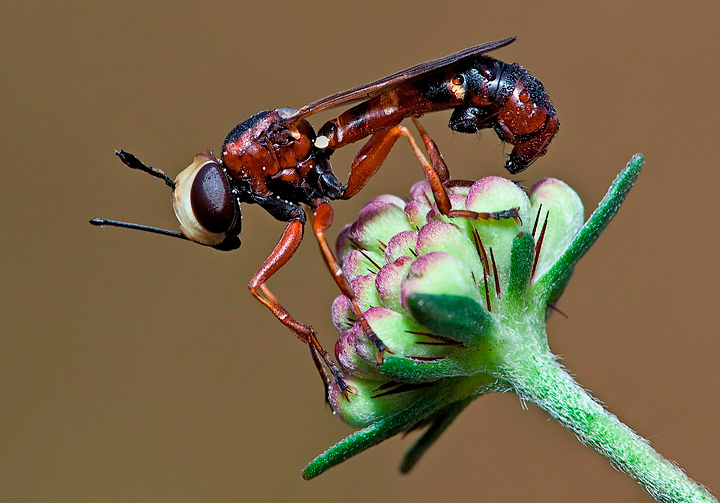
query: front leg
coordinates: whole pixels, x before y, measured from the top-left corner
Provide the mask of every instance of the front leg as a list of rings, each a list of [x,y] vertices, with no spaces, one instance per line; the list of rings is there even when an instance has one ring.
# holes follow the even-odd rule
[[[305,220],[305,214],[298,205],[299,213],[291,208],[288,216],[293,216],[279,241],[272,252],[253,277],[248,286],[252,295],[272,312],[279,321],[292,330],[295,335],[309,346],[313,360],[323,381],[326,391],[331,383],[330,377],[321,364],[319,364],[321,358],[325,363],[343,395],[347,398],[352,393],[356,393],[356,390],[345,382],[341,372],[320,344],[314,331],[311,327],[298,321],[284,308],[270,291],[265,283],[288,262],[299,246],[302,240]],[[274,210],[279,211],[275,206]]]
[[[513,218],[518,225],[523,225],[520,220],[518,207],[498,212],[478,212],[467,210],[452,210],[450,200],[445,187],[452,185],[447,167],[435,142],[416,118],[412,119],[423,140],[426,150],[429,154],[432,161],[431,166],[412,139],[411,143],[414,151],[425,171],[426,178],[430,185],[439,211],[445,216],[474,219],[496,219]]]
[[[354,292],[345,278],[341,267],[335,258],[329,246],[325,237],[325,233],[332,224],[334,214],[332,208],[329,203],[322,201],[315,207],[313,217],[313,231],[318,243],[323,257],[328,267],[333,278],[343,294],[350,299],[360,322],[364,333],[368,338],[376,346],[378,363],[382,363],[384,352],[393,353],[373,331],[357,303]]]
[[[430,156],[430,162],[425,156],[415,140],[406,127],[398,125],[392,128],[375,132],[361,149],[353,162],[347,186],[341,198],[348,199],[358,193],[380,167],[398,138],[404,136],[408,141],[423,170],[434,196],[439,211],[445,216],[475,219],[487,219],[512,218],[519,222],[518,208],[514,208],[500,212],[490,213],[484,212],[480,213],[467,210],[452,210],[451,203],[445,187],[451,182],[448,168],[436,144],[421,124],[413,117],[412,119],[422,138],[427,152]]]

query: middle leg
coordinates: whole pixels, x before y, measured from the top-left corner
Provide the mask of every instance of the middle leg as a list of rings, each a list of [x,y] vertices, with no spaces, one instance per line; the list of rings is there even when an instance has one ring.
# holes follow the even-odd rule
[[[402,125],[398,125],[390,129],[377,131],[360,150],[352,164],[349,180],[341,198],[348,199],[355,195],[369,180],[378,170],[399,137],[404,136],[408,141],[415,155],[422,167],[426,178],[431,188],[439,211],[445,216],[475,219],[488,219],[511,218],[520,224],[518,208],[513,208],[499,212],[476,212],[468,210],[453,210],[446,188],[451,182],[448,168],[436,144],[421,124],[413,117],[412,119],[422,138],[426,150],[430,156],[430,162],[426,157],[407,128]]]
[[[270,310],[279,321],[292,330],[295,335],[310,347],[311,354],[326,388],[326,396],[330,380],[326,371],[319,363],[319,358],[324,361],[343,395],[348,399],[348,395],[357,391],[346,383],[341,372],[320,344],[312,327],[298,321],[280,304],[278,300],[270,291],[265,284],[292,256],[302,240],[304,223],[302,219],[291,220],[273,251],[250,281],[248,287],[253,296]]]

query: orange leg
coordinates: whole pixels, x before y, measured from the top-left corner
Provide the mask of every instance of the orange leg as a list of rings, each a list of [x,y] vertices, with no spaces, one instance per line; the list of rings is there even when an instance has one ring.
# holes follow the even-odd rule
[[[390,129],[384,129],[376,131],[359,151],[352,164],[347,186],[342,196],[342,199],[349,199],[359,192],[380,167],[397,140],[401,136],[406,136],[414,147],[417,148],[412,137],[406,127],[398,125]]]
[[[428,163],[415,144],[413,149],[424,169],[427,180],[431,186],[436,203],[441,213],[446,216],[474,219],[492,219],[513,218],[519,226],[523,223],[520,220],[518,207],[513,208],[499,212],[476,212],[468,210],[452,210],[446,187],[450,185],[449,172],[437,145],[417,119],[413,117],[412,119],[423,140],[426,150],[430,156],[432,163],[428,169]],[[415,143],[411,139],[411,144]]]
[[[518,207],[495,213],[462,210],[452,210],[450,200],[446,190],[446,185],[450,184],[450,175],[446,164],[435,142],[414,116],[412,119],[422,138],[426,150],[430,156],[429,162],[406,127],[399,125],[387,130],[381,130],[376,132],[361,149],[353,162],[347,187],[341,198],[348,199],[356,194],[378,170],[399,137],[404,135],[409,142],[412,149],[423,168],[426,179],[430,185],[439,211],[445,216],[475,219],[484,219],[513,218],[519,223]]]
[[[332,208],[328,202],[322,202],[314,209],[313,222],[313,231],[320,247],[321,253],[328,267],[333,278],[343,294],[350,299],[366,336],[374,343],[378,351],[377,356],[378,363],[383,363],[383,352],[393,353],[374,332],[365,318],[359,306],[356,301],[354,292],[348,283],[339,264],[335,258],[329,246],[325,237],[325,233],[332,224],[334,214]]]
[[[293,331],[299,339],[309,345],[312,356],[326,388],[331,384],[327,373],[320,363],[320,359],[324,361],[346,399],[348,394],[357,392],[354,388],[347,385],[344,380],[341,372],[320,344],[312,327],[295,320],[270,291],[265,284],[273,274],[285,265],[298,248],[303,236],[304,223],[300,220],[294,220],[289,223],[276,247],[251,280],[248,287],[253,296],[269,309],[278,320]]]

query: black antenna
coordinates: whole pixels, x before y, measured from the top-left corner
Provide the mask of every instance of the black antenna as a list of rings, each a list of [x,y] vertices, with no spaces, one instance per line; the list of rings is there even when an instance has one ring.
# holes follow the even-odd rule
[[[147,166],[143,163],[134,155],[123,150],[116,150],[115,153],[121,160],[125,164],[130,168],[139,170],[147,173],[154,177],[164,180],[166,184],[174,190],[176,186],[175,182],[161,170],[157,168]]]
[[[186,236],[178,232],[145,225],[98,218],[94,218],[88,222],[92,225],[103,227],[108,226],[120,227],[144,231],[182,239],[189,240]],[[176,186],[175,182],[161,170],[156,168],[147,166],[134,155],[123,150],[116,150],[115,153],[126,166],[145,172],[156,178],[162,179],[166,184],[174,190]]]
[[[186,240],[190,240],[187,237],[179,232],[138,224],[112,220],[98,218],[94,218],[88,222],[92,225],[103,227],[106,226],[110,226],[126,228],[144,231],[178,238]]]

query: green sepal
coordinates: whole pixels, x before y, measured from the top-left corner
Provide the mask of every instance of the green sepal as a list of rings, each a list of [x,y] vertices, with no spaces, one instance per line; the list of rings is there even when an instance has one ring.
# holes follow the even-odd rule
[[[408,297],[406,301],[407,307],[414,319],[434,333],[461,342],[469,346],[476,346],[481,343],[483,335],[492,329],[493,323],[492,317],[485,308],[469,297],[450,295],[437,295],[417,293]]]
[[[392,380],[409,383],[416,383],[431,382],[451,377],[459,377],[469,375],[476,372],[468,371],[467,367],[472,368],[472,362],[468,362],[470,365],[462,365],[467,358],[459,358],[455,355],[436,361],[423,361],[413,360],[409,358],[386,357],[379,371],[386,377]]]
[[[534,250],[535,242],[531,234],[527,233],[521,232],[513,240],[511,251],[511,256],[510,275],[507,293],[508,297],[515,299],[519,299],[526,290],[531,277],[535,256]]]
[[[408,473],[416,464],[429,448],[441,435],[449,426],[465,407],[472,401],[474,397],[470,397],[451,404],[436,413],[429,419],[430,425],[422,435],[406,453],[400,465],[399,469],[401,473]]]
[[[350,435],[334,445],[310,462],[306,467],[302,475],[305,480],[311,479],[321,474],[325,471],[397,434],[407,430],[427,417],[444,408],[451,400],[455,399],[449,391],[450,383],[444,383],[437,386],[423,398],[404,410],[377,422]]]

